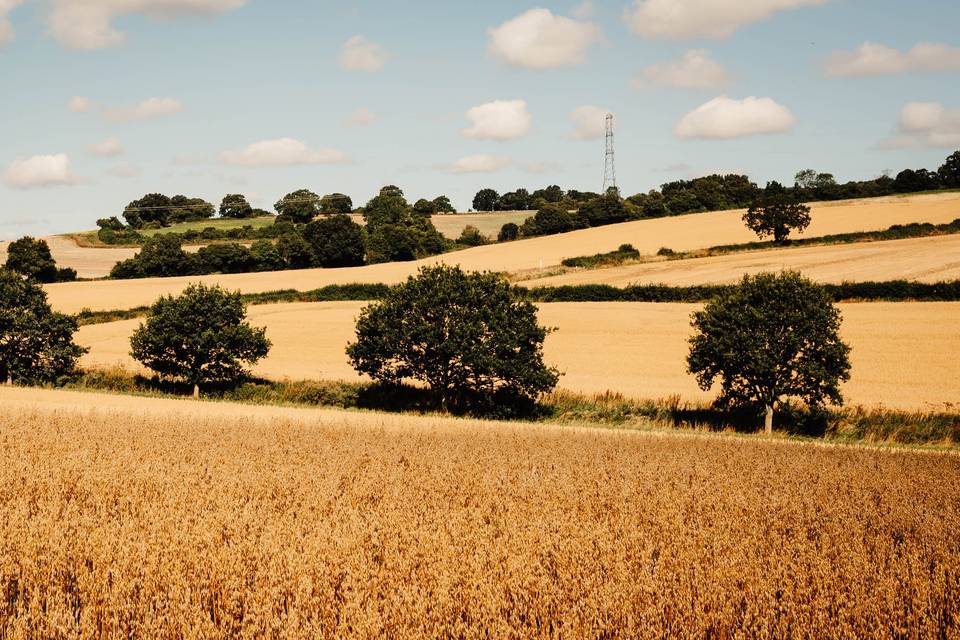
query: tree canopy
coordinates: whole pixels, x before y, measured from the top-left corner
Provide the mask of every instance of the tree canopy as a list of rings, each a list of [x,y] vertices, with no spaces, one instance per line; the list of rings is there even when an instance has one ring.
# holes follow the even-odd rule
[[[49,283],[61,281],[75,280],[76,272],[71,269],[58,269],[46,240],[26,236],[9,244],[7,251],[6,267],[29,278],[42,283]]]
[[[384,299],[363,309],[356,326],[357,340],[348,346],[347,353],[357,371],[385,384],[398,384],[406,380],[422,381],[428,385],[437,407],[450,411],[484,413],[497,409],[519,411],[529,410],[538,396],[553,389],[558,379],[558,372],[544,364],[542,346],[548,330],[538,324],[535,307],[514,287],[495,274],[465,273],[458,267],[440,265],[424,268],[404,283],[391,288]]]
[[[499,194],[494,190],[489,188],[485,188],[478,191],[473,199],[472,204],[474,210],[479,211],[493,211],[497,209],[499,198]]]
[[[162,377],[181,380],[193,386],[195,397],[199,396],[200,386],[211,382],[234,383],[247,374],[246,368],[267,355],[271,345],[265,334],[265,329],[252,327],[246,321],[246,311],[239,293],[232,293],[217,287],[208,287],[202,284],[192,284],[179,296],[163,296],[152,305],[146,318],[131,337],[131,354],[133,358]]]
[[[304,229],[303,237],[311,248],[316,265],[327,268],[358,266],[364,264],[366,250],[364,232],[362,227],[345,214],[337,214],[309,223]]]
[[[240,194],[229,194],[224,196],[221,202],[219,210],[219,215],[224,218],[231,218],[240,219],[249,218],[254,216],[254,211],[244,195]]]
[[[770,433],[775,408],[786,398],[799,398],[811,406],[818,406],[826,402],[843,403],[839,384],[849,379],[849,347],[839,338],[841,316],[823,288],[795,272],[744,276],[740,283],[708,302],[704,309],[693,314],[694,335],[690,339],[688,371],[696,376],[700,389],[709,390],[718,377],[722,388],[718,403],[730,406],[752,406],[766,411],[765,429]]]
[[[947,188],[960,188],[960,149],[947,157],[943,165],[938,170],[938,175],[943,186]]]
[[[74,317],[52,311],[44,291],[40,286],[7,269],[0,269],[0,378],[8,383],[15,382],[31,383],[54,382],[73,371],[77,361],[86,350],[73,343],[73,336],[78,327]]]
[[[761,238],[769,236],[773,236],[775,242],[782,243],[786,241],[791,231],[803,231],[810,223],[811,219],[809,206],[798,202],[783,186],[776,182],[770,182],[766,187],[762,198],[748,208],[743,217],[744,223]]]
[[[278,220],[305,224],[309,222],[320,213],[321,197],[307,189],[301,189],[288,194],[275,203],[274,207],[278,214]]]

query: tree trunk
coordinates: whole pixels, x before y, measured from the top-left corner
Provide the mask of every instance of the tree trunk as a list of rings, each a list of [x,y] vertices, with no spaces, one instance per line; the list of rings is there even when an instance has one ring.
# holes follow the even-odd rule
[[[773,420],[774,410],[772,404],[766,406],[766,410],[765,417],[764,427],[766,435],[772,435],[773,429]]]
[[[12,386],[13,383],[12,372],[8,372],[7,374],[6,383],[7,386]]]
[[[200,395],[200,389],[199,384],[195,383],[193,389],[193,398],[195,399],[199,399]]]

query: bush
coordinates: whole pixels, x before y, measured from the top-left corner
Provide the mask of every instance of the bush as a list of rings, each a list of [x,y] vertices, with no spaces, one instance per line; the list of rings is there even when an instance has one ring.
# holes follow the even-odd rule
[[[500,230],[497,238],[499,242],[512,241],[517,239],[520,234],[520,227],[516,224],[511,222],[503,225]]]
[[[357,321],[357,341],[348,346],[347,353],[356,370],[386,385],[396,385],[407,379],[422,381],[429,386],[435,406],[449,411],[485,414],[497,407],[521,412],[531,409],[536,398],[555,387],[559,372],[544,365],[542,347],[548,330],[537,324],[536,307],[523,299],[519,291],[494,274],[468,274],[455,267],[440,265],[422,269],[404,284],[391,288],[383,300],[365,308]]]
[[[468,224],[463,230],[456,243],[471,247],[481,246],[489,243],[489,239],[482,235],[477,227]]]
[[[562,266],[573,268],[594,268],[600,266],[620,264],[628,260],[634,260],[640,258],[640,252],[629,244],[623,244],[615,251],[587,256],[568,258],[561,261]]]

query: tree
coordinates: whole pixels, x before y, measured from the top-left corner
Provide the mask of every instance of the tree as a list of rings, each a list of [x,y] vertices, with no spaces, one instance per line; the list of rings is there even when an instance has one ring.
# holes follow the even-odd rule
[[[536,308],[514,287],[495,274],[465,273],[458,267],[439,265],[424,268],[404,283],[391,288],[384,299],[363,309],[357,322],[357,340],[346,348],[354,369],[381,383],[397,384],[410,379],[425,382],[429,387],[434,401],[442,410],[483,413],[496,407],[529,408],[539,395],[554,389],[559,373],[543,363],[543,342],[549,330],[537,324]]]
[[[177,195],[170,198],[171,206],[166,222],[168,224],[173,224],[187,221],[207,219],[213,217],[216,212],[216,208],[213,204],[208,202],[201,198],[191,198],[181,195]]]
[[[499,195],[495,190],[488,188],[484,188],[477,192],[472,202],[473,209],[477,211],[495,211],[498,207]]]
[[[145,320],[131,337],[131,354],[133,358],[162,377],[182,380],[192,385],[194,398],[199,397],[201,385],[213,382],[235,383],[246,374],[245,366],[253,364],[267,355],[271,346],[263,328],[253,328],[246,321],[246,311],[239,293],[232,293],[217,287],[207,287],[202,284],[192,284],[180,296],[162,296],[151,307]]]
[[[529,209],[531,198],[529,192],[523,188],[518,188],[516,191],[505,193],[500,197],[496,205],[498,210],[510,211],[513,210],[520,211]]]
[[[515,240],[519,237],[520,229],[518,225],[514,223],[506,223],[501,228],[498,234],[497,241],[502,242]]]
[[[484,245],[489,243],[489,239],[484,236],[476,226],[470,225],[466,225],[456,243],[463,245],[472,247]]]
[[[197,259],[182,249],[181,239],[175,234],[163,233],[147,239],[140,252],[134,257],[146,277],[167,277],[193,274],[197,269]]]
[[[739,284],[721,293],[693,316],[694,335],[690,340],[690,350],[687,361],[689,372],[695,375],[701,389],[709,390],[718,376],[723,390],[717,402],[730,406],[754,406],[765,410],[765,431],[771,434],[774,411],[784,398],[797,397],[816,408],[826,401],[843,404],[838,384],[849,379],[849,347],[839,338],[840,314],[823,288],[795,272],[744,276]]]
[[[617,193],[607,193],[582,205],[579,211],[589,222],[590,226],[599,226],[616,223],[623,222],[630,218],[630,210],[624,200]]]
[[[545,188],[536,190],[531,194],[531,199],[541,198],[548,203],[558,203],[564,198],[564,191],[557,185],[551,185]]]
[[[940,181],[945,188],[960,188],[960,149],[947,157],[943,165],[937,171]]]
[[[412,208],[416,212],[421,215],[430,216],[436,212],[435,202],[421,198],[415,202]]]
[[[435,213],[456,213],[456,210],[451,203],[448,197],[444,195],[441,195],[432,200]]]
[[[129,225],[136,229],[141,228],[147,225],[164,227],[169,225],[168,220],[172,206],[172,201],[168,196],[158,193],[151,193],[129,203],[125,209],[123,215]]]
[[[223,197],[219,209],[219,217],[226,218],[245,219],[253,216],[254,211],[244,195],[240,194],[228,194]]]
[[[525,221],[521,230],[523,236],[550,235],[574,230],[581,227],[576,217],[559,205],[553,204],[548,204],[533,216]]]
[[[40,286],[7,269],[0,269],[0,378],[10,384],[16,381],[25,383],[54,382],[73,371],[79,358],[87,351],[73,343],[73,336],[77,329],[77,323],[74,317],[54,312],[48,304],[46,294]]]
[[[286,267],[286,263],[274,243],[264,238],[253,243],[250,249],[256,271],[275,271],[282,270]]]
[[[364,264],[365,254],[365,241],[363,228],[345,214],[337,214],[332,216],[309,223],[304,229],[304,238],[311,248],[316,263],[323,267],[350,267]]]
[[[392,186],[382,188],[380,193],[369,201],[363,209],[363,217],[369,230],[379,225],[388,224],[406,224],[410,219],[411,209],[399,188]]]
[[[288,267],[292,269],[298,269],[307,268],[313,266],[314,258],[313,253],[310,246],[299,233],[285,233],[278,238],[276,247],[278,252]]]
[[[744,223],[761,238],[772,235],[776,243],[784,243],[792,230],[802,231],[811,223],[810,206],[797,202],[789,195],[784,187],[775,181],[767,184],[763,197],[756,203],[750,206],[743,217]]]
[[[6,268],[42,283],[56,282],[58,278],[58,270],[46,241],[42,239],[36,239],[26,236],[9,244],[7,251]]]
[[[898,173],[894,181],[894,189],[899,193],[909,193],[935,189],[939,187],[939,177],[937,173],[931,172],[926,169],[915,170],[907,169]]]
[[[321,213],[328,215],[341,213],[348,214],[352,212],[353,208],[352,199],[347,195],[340,193],[325,194],[321,199],[320,204]]]
[[[256,265],[256,261],[250,250],[246,246],[233,242],[213,244],[198,249],[197,256],[203,266],[202,270],[207,273],[246,273],[252,271]]]
[[[320,213],[320,196],[306,189],[301,189],[288,194],[273,205],[279,215],[278,219],[304,224],[309,222]]]

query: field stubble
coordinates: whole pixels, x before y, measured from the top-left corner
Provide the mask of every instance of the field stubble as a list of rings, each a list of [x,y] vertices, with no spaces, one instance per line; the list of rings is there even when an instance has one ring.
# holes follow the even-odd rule
[[[960,460],[957,456],[775,443],[743,438],[676,436],[324,411],[286,411],[281,418],[261,410],[181,402],[26,390],[2,390],[0,469],[0,634],[9,637],[347,637],[957,637],[960,618]]]

